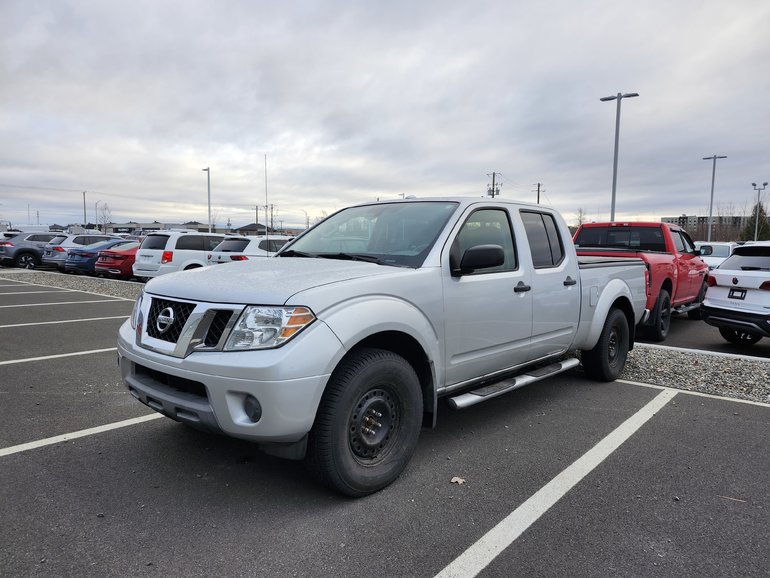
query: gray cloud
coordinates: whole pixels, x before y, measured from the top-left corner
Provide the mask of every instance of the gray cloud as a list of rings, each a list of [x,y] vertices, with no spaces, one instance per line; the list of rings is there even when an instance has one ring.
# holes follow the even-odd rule
[[[718,164],[716,202],[744,208],[755,198],[750,182],[770,178],[768,80],[770,6],[760,0],[681,2],[481,2],[214,2],[4,1],[0,20],[0,219],[26,222],[28,205],[46,223],[81,221],[84,189],[89,217],[96,201],[108,202],[114,220],[206,220],[206,180],[200,169],[211,166],[213,211],[237,225],[253,221],[255,204],[264,204],[264,159],[267,154],[269,197],[284,224],[295,224],[346,204],[397,195],[484,194],[491,171],[503,173],[502,195],[535,201],[534,182],[544,183],[543,198],[572,219],[580,206],[593,218],[609,217],[615,106],[598,98],[621,91],[638,91],[641,97],[623,101],[617,211],[625,219],[707,211],[711,172],[703,156],[723,154],[729,157]]]

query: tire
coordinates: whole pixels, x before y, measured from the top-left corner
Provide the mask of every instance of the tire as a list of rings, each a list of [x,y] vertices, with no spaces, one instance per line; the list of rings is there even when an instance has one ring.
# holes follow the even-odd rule
[[[702,320],[702,315],[700,307],[700,303],[704,300],[706,292],[708,285],[705,280],[701,288],[696,301],[699,305],[698,307],[687,312],[688,319],[695,320]]]
[[[581,361],[585,372],[589,377],[601,381],[613,381],[621,375],[624,368],[629,348],[629,339],[630,333],[627,319],[624,313],[618,309],[611,309],[608,315],[598,341],[594,348],[581,352]]]
[[[727,341],[733,344],[742,345],[752,345],[758,342],[763,336],[739,330],[724,328],[720,327],[719,330],[721,336]]]
[[[14,261],[14,265],[17,267],[27,269],[34,269],[40,266],[40,260],[34,254],[30,253],[21,253],[15,257]]]
[[[655,341],[661,342],[667,337],[669,330],[672,316],[670,293],[665,289],[661,289],[653,313],[653,325],[647,328],[646,332],[649,338]]]
[[[315,422],[309,436],[306,463],[311,474],[321,483],[348,496],[359,497],[378,491],[393,482],[405,468],[415,450],[422,422],[422,395],[419,381],[413,369],[401,356],[385,350],[362,348],[343,360],[333,373],[321,400]]]

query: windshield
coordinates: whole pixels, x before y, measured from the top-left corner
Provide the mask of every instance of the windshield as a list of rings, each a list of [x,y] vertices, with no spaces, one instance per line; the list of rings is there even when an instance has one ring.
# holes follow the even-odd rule
[[[320,223],[282,250],[277,256],[284,257],[295,256],[366,260],[386,265],[413,267],[421,266],[436,239],[449,218],[459,205],[455,202],[439,201],[420,201],[369,205],[348,208],[336,213]]]
[[[735,253],[724,261],[719,268],[725,270],[761,270],[766,271],[770,270],[770,246],[752,246],[748,245],[736,249]]]

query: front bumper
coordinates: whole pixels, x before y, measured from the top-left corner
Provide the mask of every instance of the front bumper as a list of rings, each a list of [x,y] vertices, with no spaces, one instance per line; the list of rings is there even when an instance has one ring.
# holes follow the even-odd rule
[[[701,305],[701,313],[703,321],[712,326],[729,329],[748,332],[766,337],[770,337],[770,312],[763,314],[745,312]]]
[[[260,443],[290,443],[299,441],[311,430],[322,394],[334,366],[344,352],[339,341],[325,324],[316,322],[295,339],[280,348],[254,351],[210,352],[193,352],[183,359],[145,349],[136,343],[136,334],[127,320],[119,331],[118,351],[122,377],[130,393],[145,405],[171,418],[204,430]],[[262,410],[260,419],[253,421],[247,414],[245,404],[249,396],[256,398]]]

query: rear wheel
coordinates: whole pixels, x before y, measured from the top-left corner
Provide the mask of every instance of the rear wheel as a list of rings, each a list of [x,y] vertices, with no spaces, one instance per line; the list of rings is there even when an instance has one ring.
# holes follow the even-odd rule
[[[743,345],[751,345],[757,343],[763,336],[746,332],[746,331],[724,328],[719,328],[719,331],[722,337],[727,341],[734,344]]]
[[[419,381],[412,367],[399,355],[385,350],[365,348],[354,352],[335,370],[323,395],[314,426],[309,436],[306,463],[312,475],[326,486],[352,497],[360,497],[382,489],[395,480],[406,466],[416,447],[422,420],[422,397]]]
[[[584,370],[589,377],[602,381],[613,381],[620,376],[624,368],[629,348],[629,326],[625,315],[620,309],[611,309],[608,315],[598,341],[593,349],[581,352],[581,360]]]
[[[705,297],[706,291],[708,287],[707,281],[704,281],[701,288],[697,298],[696,303],[698,303],[698,307],[687,312],[689,319],[694,320],[701,320],[702,316],[700,306]]]
[[[655,341],[663,341],[667,336],[669,331],[671,319],[671,301],[669,292],[665,289],[661,289],[653,313],[652,326],[648,327],[646,332],[649,338]]]
[[[31,253],[21,253],[14,258],[14,263],[16,267],[28,269],[34,269],[40,265],[40,261],[37,256]]]

